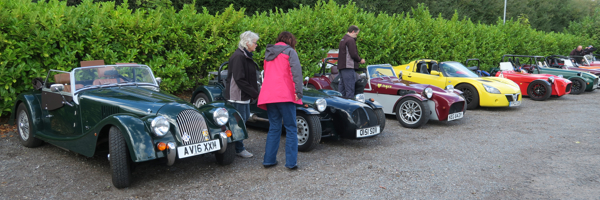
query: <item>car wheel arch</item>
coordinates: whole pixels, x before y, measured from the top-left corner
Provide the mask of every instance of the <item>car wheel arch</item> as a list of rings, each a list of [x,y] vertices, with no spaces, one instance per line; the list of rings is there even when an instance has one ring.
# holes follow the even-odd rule
[[[141,162],[156,159],[156,151],[154,146],[152,137],[149,132],[144,122],[140,119],[136,117],[128,115],[114,115],[102,121],[94,133],[98,133],[96,140],[96,145],[99,145],[98,141],[103,137],[108,137],[110,128],[114,126],[118,128],[125,139],[130,155],[131,160],[134,162]],[[138,140],[132,142],[132,138],[137,138]],[[87,134],[92,134],[91,132]]]

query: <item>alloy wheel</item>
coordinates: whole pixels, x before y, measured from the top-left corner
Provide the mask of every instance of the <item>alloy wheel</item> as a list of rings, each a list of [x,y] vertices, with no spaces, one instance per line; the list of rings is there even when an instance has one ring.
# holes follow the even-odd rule
[[[414,124],[418,122],[421,118],[423,113],[423,110],[420,105],[416,102],[412,100],[410,100],[403,102],[400,106],[400,110],[401,114],[400,116],[402,121],[408,124]]]

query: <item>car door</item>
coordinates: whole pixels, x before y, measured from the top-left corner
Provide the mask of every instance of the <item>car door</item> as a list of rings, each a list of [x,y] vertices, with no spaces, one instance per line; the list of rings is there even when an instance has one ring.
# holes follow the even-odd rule
[[[434,70],[432,75],[431,67],[433,63],[434,64],[433,62],[420,62],[413,66],[412,65],[412,70],[408,74],[406,80],[422,84],[429,84],[444,88],[443,87],[446,85],[446,78],[439,72]]]
[[[51,71],[46,82],[45,86],[42,90],[41,100],[42,120],[45,135],[54,140],[68,140],[80,135],[82,131],[80,117],[79,106],[73,102],[73,96],[71,91],[70,78],[70,73],[63,72],[55,73]],[[61,91],[53,91],[51,86],[61,85],[65,88]]]

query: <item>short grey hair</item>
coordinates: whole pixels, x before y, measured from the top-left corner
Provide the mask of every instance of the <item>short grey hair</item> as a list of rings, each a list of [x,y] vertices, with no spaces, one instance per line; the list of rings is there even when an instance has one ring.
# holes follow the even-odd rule
[[[240,48],[242,48],[247,49],[247,45],[248,43],[252,43],[253,40],[258,40],[259,38],[258,34],[251,31],[246,31],[240,35],[240,40],[238,46]]]

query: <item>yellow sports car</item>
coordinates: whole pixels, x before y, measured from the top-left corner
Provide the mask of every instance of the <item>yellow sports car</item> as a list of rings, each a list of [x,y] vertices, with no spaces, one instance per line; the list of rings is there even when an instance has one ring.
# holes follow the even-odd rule
[[[474,66],[473,69],[469,69],[459,62],[451,61],[438,63],[436,60],[420,59],[405,65],[394,66],[394,70],[398,73],[399,78],[405,80],[422,84],[428,84],[448,89],[455,88],[462,91],[467,104],[467,109],[473,109],[479,106],[486,107],[512,107],[521,105],[521,92],[519,86],[511,80],[497,77],[480,77],[472,71],[479,68]]]

